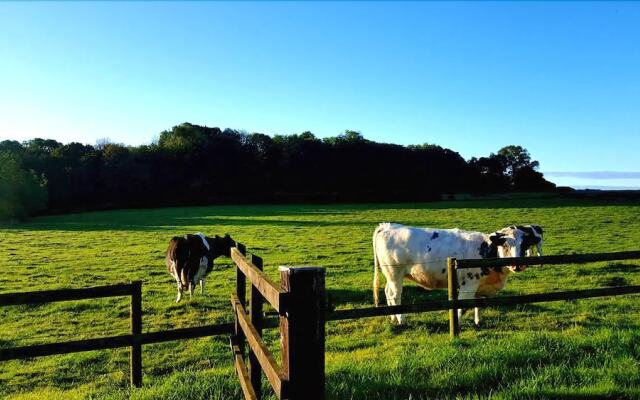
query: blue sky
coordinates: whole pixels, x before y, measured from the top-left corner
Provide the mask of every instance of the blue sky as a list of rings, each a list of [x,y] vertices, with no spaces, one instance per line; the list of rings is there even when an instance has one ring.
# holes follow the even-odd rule
[[[405,144],[432,142],[460,152],[466,158],[486,155],[509,143],[525,146],[552,180],[565,185],[640,187],[640,176],[616,172],[640,172],[640,3],[557,2],[432,2],[387,3],[383,2],[297,2],[91,3],[25,3],[0,3],[0,139],[43,137],[90,143],[105,137],[130,144],[149,143],[159,132],[183,121],[281,135],[309,130],[321,137],[337,135],[346,129],[360,130],[368,139]]]

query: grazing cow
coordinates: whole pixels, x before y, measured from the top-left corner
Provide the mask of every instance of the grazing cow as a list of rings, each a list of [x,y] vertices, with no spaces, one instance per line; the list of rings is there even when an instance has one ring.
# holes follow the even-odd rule
[[[222,255],[229,257],[231,250],[236,244],[234,240],[228,235],[221,237],[217,235],[213,238],[207,237],[203,233],[199,233],[194,235],[188,234],[183,237],[173,237],[170,241],[166,255],[166,265],[169,272],[174,278],[177,284],[178,294],[176,302],[181,300],[183,290],[188,290],[190,295],[193,296],[193,290],[197,282],[200,282],[201,293],[204,293],[205,280],[206,276],[213,268],[213,260]]]
[[[385,293],[388,305],[401,305],[403,278],[409,279],[426,289],[448,288],[446,259],[450,256],[462,259],[520,257],[522,253],[526,230],[511,227],[489,234],[452,229],[415,228],[398,224],[382,223],[375,230],[373,236],[374,270],[373,290],[374,294],[374,303],[378,306],[378,290],[379,282],[378,269],[381,269],[386,279]],[[478,297],[491,296],[503,288],[510,272],[524,270],[520,265],[507,267],[463,269],[458,271],[459,298],[466,299]],[[403,314],[391,315],[392,321],[403,322]],[[479,309],[475,308],[475,324],[479,325]]]

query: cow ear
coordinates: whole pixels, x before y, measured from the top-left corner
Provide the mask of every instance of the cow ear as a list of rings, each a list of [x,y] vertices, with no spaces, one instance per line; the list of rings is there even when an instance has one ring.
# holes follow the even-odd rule
[[[505,241],[504,234],[496,233],[491,235],[490,234],[490,238],[492,245],[501,245],[505,243]]]

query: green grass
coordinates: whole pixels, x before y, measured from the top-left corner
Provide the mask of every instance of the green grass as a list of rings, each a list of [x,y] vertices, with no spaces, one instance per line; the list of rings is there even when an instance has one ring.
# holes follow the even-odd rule
[[[640,204],[619,204],[549,198],[426,203],[422,204],[233,206],[114,211],[38,218],[24,225],[0,226],[0,293],[101,285],[143,279],[143,331],[151,331],[231,321],[229,295],[235,283],[230,259],[219,259],[208,281],[207,293],[176,305],[174,285],[164,266],[164,252],[171,236],[200,231],[211,235],[229,233],[265,260],[265,271],[278,280],[278,265],[317,265],[327,267],[327,290],[337,308],[367,307],[372,305],[371,281],[372,277],[371,234],[378,222],[391,221],[410,225],[492,231],[514,223],[539,223],[545,228],[545,255],[640,249]],[[503,399],[570,398],[640,398],[640,296],[621,297],[525,305],[514,308],[491,308],[484,311],[481,329],[475,329],[468,314],[462,321],[462,338],[450,343],[446,311],[409,315],[405,327],[392,326],[386,317],[327,323],[327,394],[332,399],[498,398]],[[144,388],[133,390],[128,389],[128,349],[107,350],[0,363],[0,396],[12,399],[224,399],[241,397],[226,336],[143,346]],[[128,303],[125,297],[29,306],[0,308],[0,348],[121,334],[128,332]],[[640,265],[635,262],[609,263],[533,268],[511,277],[503,295],[556,291],[624,284],[640,284]],[[446,298],[445,291],[426,292],[408,282],[403,301],[412,302]],[[277,352],[277,331],[267,331],[268,343]]]

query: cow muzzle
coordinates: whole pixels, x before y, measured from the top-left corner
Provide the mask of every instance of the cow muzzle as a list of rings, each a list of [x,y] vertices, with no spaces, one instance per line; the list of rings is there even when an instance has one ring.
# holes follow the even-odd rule
[[[526,268],[526,266],[524,265],[517,265],[515,266],[508,266],[508,269],[512,272],[521,272],[525,270]]]

